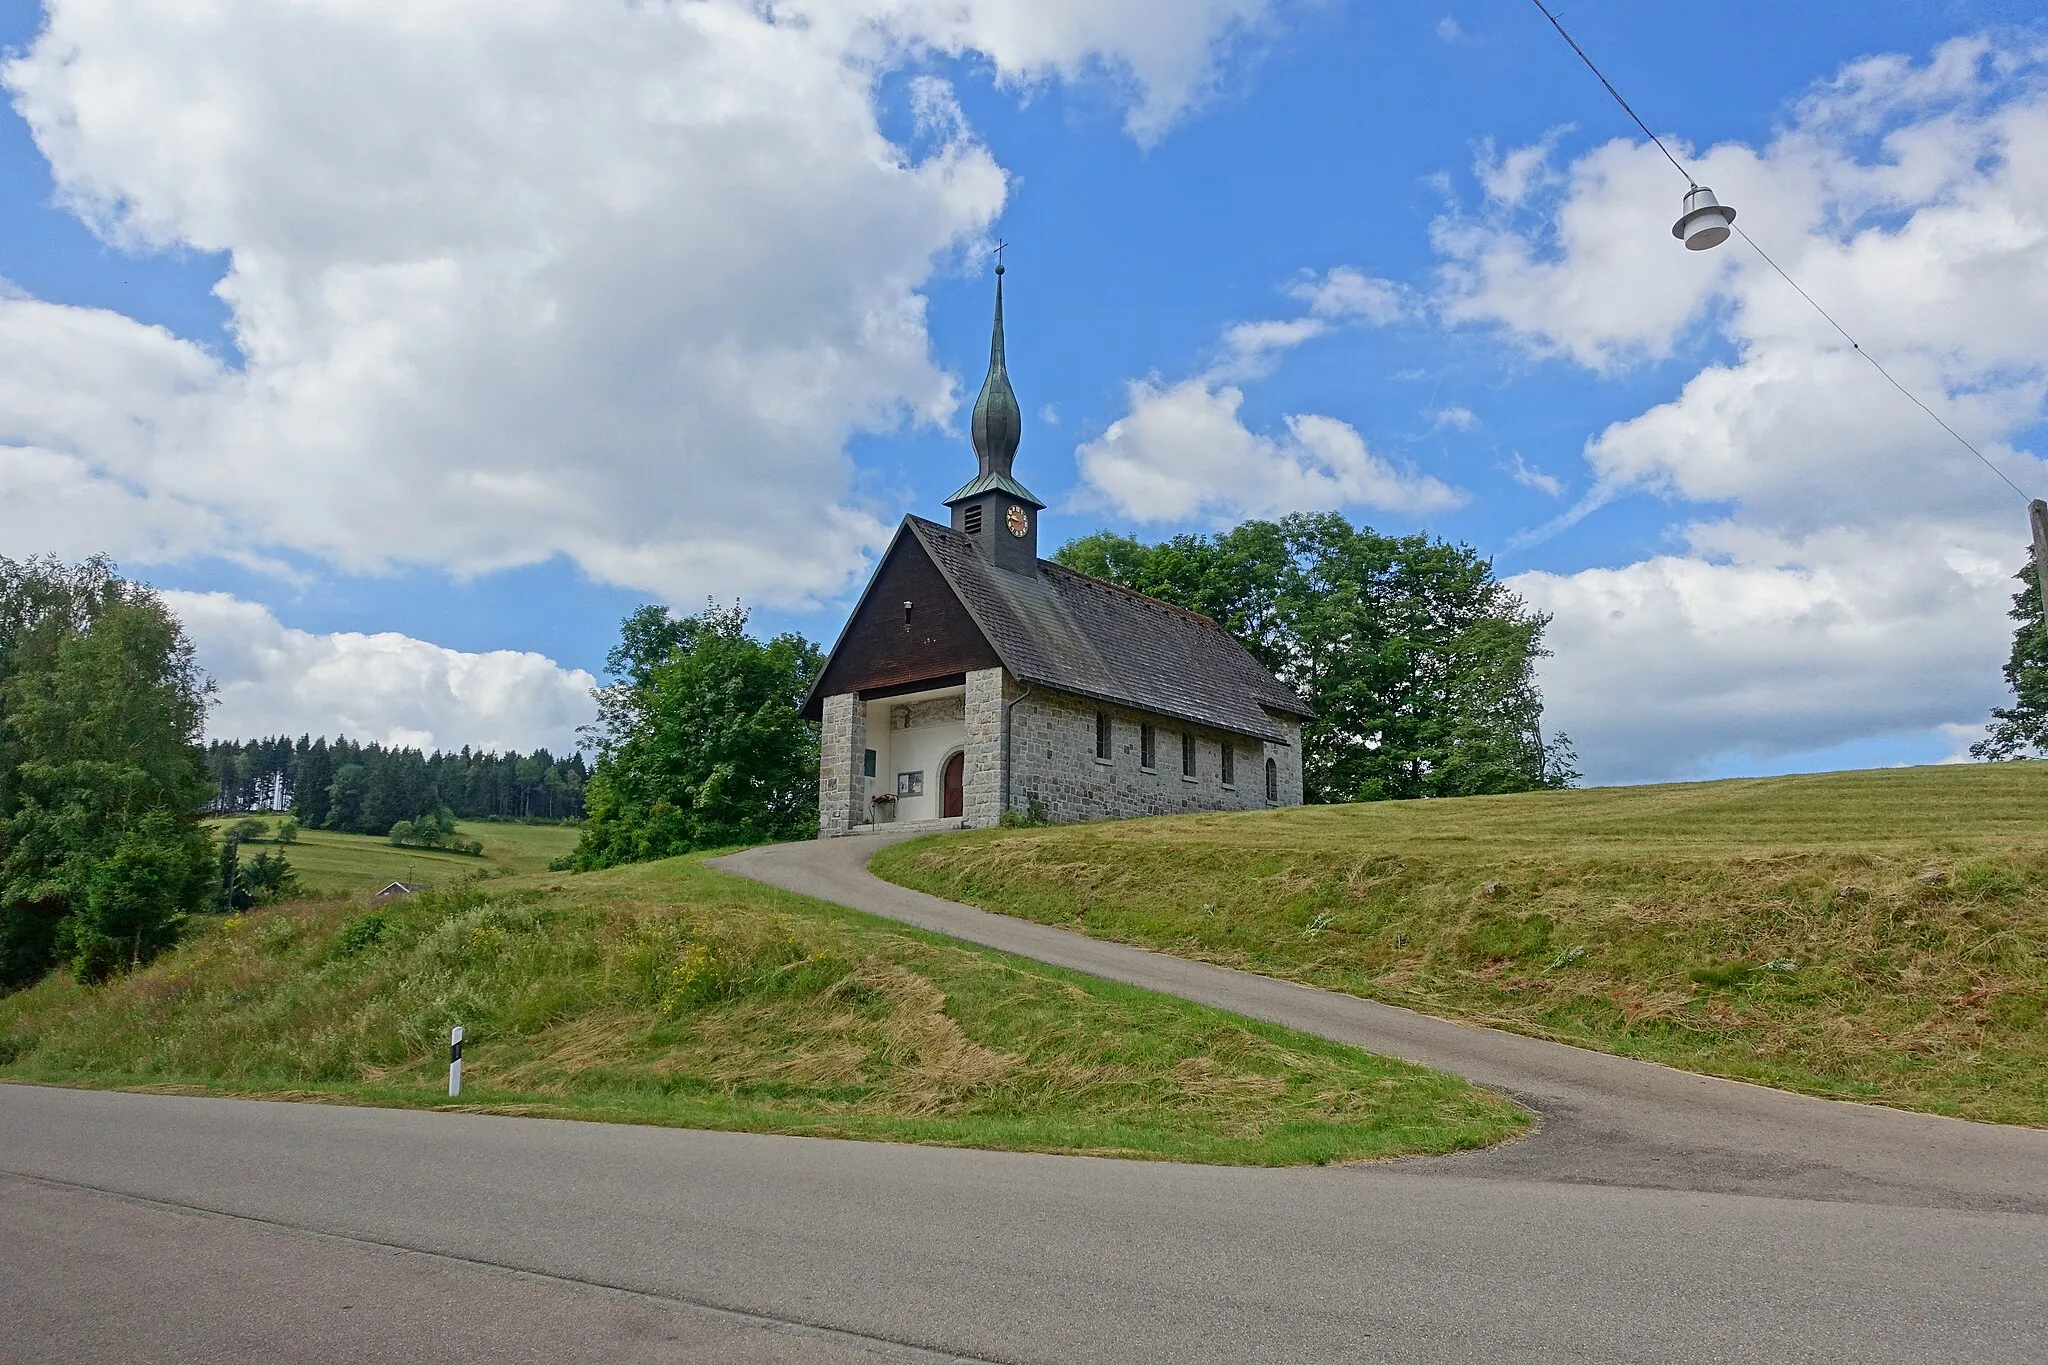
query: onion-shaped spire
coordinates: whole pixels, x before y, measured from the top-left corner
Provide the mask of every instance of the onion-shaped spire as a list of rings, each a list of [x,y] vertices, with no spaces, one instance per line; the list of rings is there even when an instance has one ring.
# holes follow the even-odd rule
[[[995,310],[989,371],[972,411],[971,434],[981,476],[1011,476],[1014,459],[1021,440],[1021,412],[1007,372],[1003,312],[1003,266],[998,263]]]

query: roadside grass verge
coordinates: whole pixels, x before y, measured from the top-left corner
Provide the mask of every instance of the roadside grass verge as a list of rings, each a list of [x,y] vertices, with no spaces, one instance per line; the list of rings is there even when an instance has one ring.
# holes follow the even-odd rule
[[[309,901],[207,922],[178,950],[135,974],[92,989],[58,975],[0,1002],[0,1080],[311,1099],[1007,1149],[1257,1165],[1294,1165],[1463,1150],[1517,1135],[1529,1119],[1508,1101],[1447,1076],[1184,1002],[986,951],[713,872],[693,857],[571,878],[481,881],[371,907],[344,900]],[[447,1030],[465,1025],[465,1091],[458,1102],[445,1097]]]
[[[2048,1126],[2048,763],[2016,763],[1190,817],[930,838],[882,850],[873,870],[901,884],[1023,918],[1469,1021],[1791,1090],[1991,1121]]]
[[[483,843],[482,857],[392,846],[385,837],[302,829],[293,843],[279,845],[268,841],[250,846],[249,857],[258,852],[282,852],[309,894],[342,895],[374,891],[396,880],[440,886],[473,876],[480,870],[503,875],[543,873],[551,862],[572,849],[581,831],[575,827],[472,821],[457,826],[456,837]],[[266,840],[273,840],[282,816],[258,816],[267,826]],[[206,822],[216,831],[247,817],[236,816]]]

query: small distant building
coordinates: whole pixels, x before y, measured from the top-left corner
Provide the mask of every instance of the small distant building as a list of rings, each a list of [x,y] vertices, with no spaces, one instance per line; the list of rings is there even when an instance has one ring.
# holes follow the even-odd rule
[[[827,837],[912,825],[981,828],[998,824],[1006,811],[1030,812],[1056,822],[1295,805],[1302,803],[1301,723],[1312,710],[1220,626],[1204,616],[1039,559],[1037,518],[1045,505],[1013,476],[1022,416],[1007,373],[999,265],[990,369],[971,416],[978,475],[947,500],[949,524],[906,516],[804,703],[806,716],[821,723],[820,834]]]
[[[385,900],[411,896],[423,889],[421,886],[400,881],[394,881],[377,892],[374,899]]]

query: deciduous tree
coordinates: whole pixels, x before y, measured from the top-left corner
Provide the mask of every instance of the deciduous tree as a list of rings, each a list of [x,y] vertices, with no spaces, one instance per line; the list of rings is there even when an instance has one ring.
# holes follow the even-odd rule
[[[19,563],[0,559],[0,987],[24,984],[66,957],[88,981],[150,956],[174,941],[183,915],[202,906],[213,878],[211,843],[198,825],[198,810],[213,788],[197,744],[209,693],[178,622],[153,591],[119,579],[103,559],[70,570],[50,560]]]
[[[1056,557],[1069,567],[1199,611],[1225,626],[1318,711],[1304,729],[1304,777],[1310,801],[1333,802],[1510,792],[1568,785],[1578,779],[1568,738],[1545,741],[1534,671],[1548,622],[1497,581],[1488,562],[1471,549],[1422,536],[1389,537],[1327,513],[1251,522],[1215,536],[1186,535],[1155,545],[1106,531],[1068,543]]]
[[[2014,596],[2010,618],[2017,623],[2012,649],[2003,674],[2014,695],[2014,705],[1993,709],[1990,733],[1970,750],[1976,758],[1995,761],[2035,756],[2048,757],[2048,624],[2044,624],[2042,585],[2031,564],[2016,576],[2023,588]]]
[[[660,607],[644,607],[628,618],[607,666],[615,684],[598,692],[600,715],[592,733],[599,754],[586,790],[586,831],[566,865],[588,869],[679,854],[696,849],[798,837],[815,829],[818,747],[816,728],[803,720],[798,710],[823,661],[816,644],[788,633],[764,642],[746,634],[747,610],[713,606],[698,616],[676,618]]]

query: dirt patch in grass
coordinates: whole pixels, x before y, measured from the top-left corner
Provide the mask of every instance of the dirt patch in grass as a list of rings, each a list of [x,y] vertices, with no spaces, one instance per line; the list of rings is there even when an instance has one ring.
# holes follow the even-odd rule
[[[2048,1126],[2048,763],[2023,763],[1206,816],[934,838],[884,849],[874,870],[904,885],[1029,919],[1485,1024],[1774,1086],[1992,1121]]]

